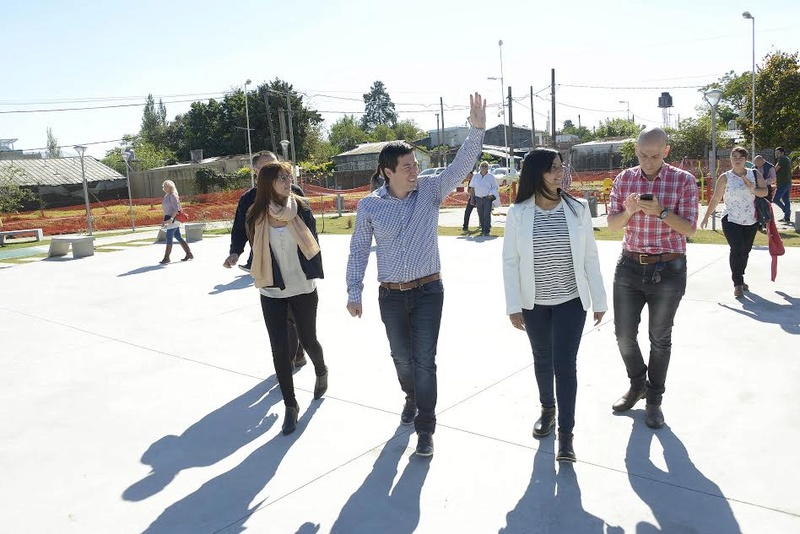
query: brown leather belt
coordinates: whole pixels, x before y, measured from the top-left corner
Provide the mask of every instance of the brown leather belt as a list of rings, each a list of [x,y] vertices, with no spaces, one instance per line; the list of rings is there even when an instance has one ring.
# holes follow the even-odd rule
[[[639,253],[626,250],[623,250],[623,255],[627,257],[635,260],[641,265],[648,265],[663,262],[669,262],[684,256],[684,253],[675,253],[653,254]]]
[[[406,282],[399,283],[389,282],[381,282],[380,285],[385,288],[393,290],[406,291],[420,287],[428,283],[441,279],[440,273],[435,273],[430,275]]]

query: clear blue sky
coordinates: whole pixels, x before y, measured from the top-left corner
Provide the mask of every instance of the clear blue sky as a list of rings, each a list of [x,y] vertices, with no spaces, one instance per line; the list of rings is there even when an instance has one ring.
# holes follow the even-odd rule
[[[500,83],[486,78],[500,75],[499,38],[505,42],[502,48],[505,80],[518,98],[549,86],[551,67],[557,74],[557,124],[569,119],[591,127],[607,117],[625,117],[627,104],[639,123],[655,125],[662,123],[657,101],[662,90],[668,90],[674,98],[674,115],[692,116],[703,99],[694,87],[713,81],[726,72],[751,70],[751,22],[740,15],[747,9],[756,17],[756,61],[774,49],[797,51],[800,4],[797,0],[676,0],[658,3],[643,0],[540,2],[527,0],[382,2],[370,0],[278,2],[271,0],[192,0],[122,2],[31,0],[4,3],[0,10],[0,45],[4,53],[0,81],[0,112],[139,103],[150,93],[165,100],[169,118],[188,109],[189,103],[172,101],[215,96],[251,78],[255,84],[279,76],[307,94],[329,124],[346,112],[362,113],[361,96],[376,79],[385,83],[402,119],[414,118],[424,129],[434,129],[440,96],[444,98],[446,126],[464,124],[469,91],[480,90],[494,107],[488,122],[499,123]],[[49,125],[63,146],[112,140],[139,130],[142,106],[123,108],[44,113],[0,113],[0,138],[18,138],[17,150],[44,147]],[[514,124],[530,126],[529,97],[514,107]],[[549,101],[535,98],[537,130],[544,128]],[[89,153],[100,158],[113,143],[91,145]],[[577,88],[565,85],[626,87],[622,89]],[[549,100],[549,87],[538,95]],[[672,89],[632,89],[659,86]]]

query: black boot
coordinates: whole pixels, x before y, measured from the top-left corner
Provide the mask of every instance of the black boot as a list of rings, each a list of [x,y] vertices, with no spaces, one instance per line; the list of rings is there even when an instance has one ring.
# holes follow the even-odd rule
[[[324,395],[327,390],[328,386],[328,369],[326,365],[324,374],[316,377],[315,387],[314,392],[314,399],[319,399]]]
[[[166,245],[166,246],[164,258],[158,263],[163,264],[161,265],[170,263],[170,256],[172,249],[173,245],[171,244]]]
[[[573,433],[558,432],[558,437],[559,443],[558,452],[556,457],[556,461],[563,462],[576,462],[576,456],[573,447]]]
[[[284,421],[282,427],[282,433],[286,435],[290,434],[296,430],[299,413],[299,407],[295,402],[295,406],[286,406],[285,412],[285,416]]]
[[[533,437],[538,438],[542,438],[549,435],[554,428],[556,416],[556,408],[552,407],[548,408],[542,407],[541,412],[541,417],[536,422],[533,428]]]
[[[663,427],[665,423],[663,413],[660,404],[655,404],[647,403],[645,410],[645,423],[649,428],[656,429]]]
[[[646,380],[643,378],[631,379],[631,385],[628,391],[611,406],[614,412],[622,412],[630,410],[638,401],[645,397],[646,391]]]

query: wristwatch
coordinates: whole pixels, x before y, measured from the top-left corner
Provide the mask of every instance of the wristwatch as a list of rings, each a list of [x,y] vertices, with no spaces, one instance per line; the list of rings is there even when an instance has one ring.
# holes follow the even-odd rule
[[[669,210],[666,208],[664,208],[657,217],[662,221],[666,219],[669,213]]]

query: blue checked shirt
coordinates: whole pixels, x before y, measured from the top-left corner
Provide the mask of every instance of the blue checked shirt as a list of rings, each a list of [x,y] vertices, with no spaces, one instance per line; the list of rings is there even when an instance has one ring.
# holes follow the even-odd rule
[[[358,202],[355,228],[351,241],[346,275],[348,302],[361,303],[364,276],[368,261],[373,235],[377,244],[378,281],[399,283],[412,281],[441,271],[438,244],[438,225],[440,205],[444,198],[457,187],[472,168],[482,150],[484,130],[473,128],[451,164],[439,176],[420,179],[415,190],[402,199],[395,198],[389,194],[385,185]]]

